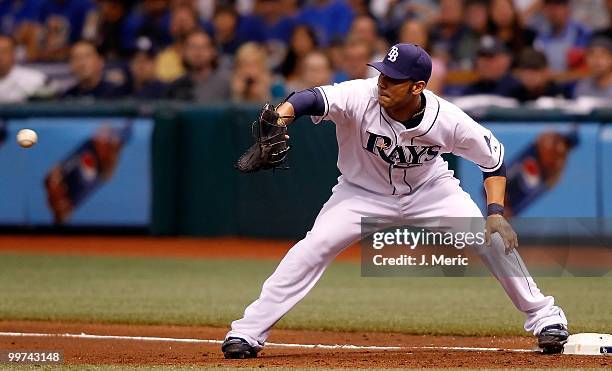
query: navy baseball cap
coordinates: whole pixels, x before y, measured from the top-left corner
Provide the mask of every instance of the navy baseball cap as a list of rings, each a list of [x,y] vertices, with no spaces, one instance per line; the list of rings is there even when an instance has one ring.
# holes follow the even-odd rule
[[[416,44],[398,43],[391,47],[382,62],[376,62],[368,63],[368,65],[376,69],[383,74],[393,79],[400,80],[424,81],[427,83],[431,75],[432,67],[432,63],[431,58],[426,51]]]

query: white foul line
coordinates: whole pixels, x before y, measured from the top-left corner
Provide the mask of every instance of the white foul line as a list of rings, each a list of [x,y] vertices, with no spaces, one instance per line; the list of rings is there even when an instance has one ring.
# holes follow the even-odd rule
[[[444,350],[467,351],[481,351],[498,352],[500,351],[526,353],[537,352],[536,350],[520,349],[488,348],[484,347],[465,347],[443,346],[409,346],[405,347],[399,346],[364,346],[345,344],[330,345],[316,344],[299,344],[277,343],[266,343],[266,346],[288,348],[325,349],[369,350]],[[0,336],[11,337],[57,337],[87,339],[124,340],[147,341],[166,342],[191,343],[223,344],[222,340],[180,338],[154,337],[132,336],[107,335],[77,334],[68,334],[25,333],[13,332],[0,332]]]

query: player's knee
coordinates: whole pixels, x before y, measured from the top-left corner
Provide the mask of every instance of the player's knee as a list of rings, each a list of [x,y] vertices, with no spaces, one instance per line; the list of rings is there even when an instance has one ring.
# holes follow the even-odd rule
[[[310,261],[315,265],[327,262],[335,257],[339,251],[338,250],[338,243],[329,238],[325,236],[320,236],[315,234],[309,231],[305,239],[307,247],[305,253],[309,255]]]

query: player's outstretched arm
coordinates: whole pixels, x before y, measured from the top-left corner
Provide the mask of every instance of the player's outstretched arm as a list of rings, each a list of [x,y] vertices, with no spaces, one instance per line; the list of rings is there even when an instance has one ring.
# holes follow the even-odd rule
[[[279,124],[282,125],[286,126],[293,122],[295,119],[295,111],[293,106],[290,102],[286,101],[285,101],[279,105],[276,109],[276,110],[280,117]]]
[[[483,172],[484,184],[487,196],[486,243],[490,246],[492,233],[499,233],[504,242],[507,255],[518,245],[517,235],[503,216],[506,182],[505,166],[503,162],[504,154],[504,146],[493,135],[490,131],[477,123],[464,112],[457,109],[458,124],[455,129],[455,142],[452,152],[477,164]]]
[[[509,254],[513,249],[518,247],[518,239],[517,235],[511,226],[503,216],[506,181],[506,178],[502,171],[501,173],[489,176],[485,172],[484,185],[487,196],[487,209],[486,232],[485,234],[487,246],[491,244],[491,234],[498,232],[504,242],[506,254]]]
[[[296,119],[304,115],[317,116],[323,115],[325,111],[325,101],[320,91],[315,88],[311,88],[289,95],[284,102],[279,105],[276,110],[280,117],[279,124],[282,125],[288,125]]]

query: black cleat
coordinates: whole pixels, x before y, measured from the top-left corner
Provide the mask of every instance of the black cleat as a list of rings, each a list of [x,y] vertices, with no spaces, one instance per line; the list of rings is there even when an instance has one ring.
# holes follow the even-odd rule
[[[256,350],[245,340],[241,338],[235,337],[228,337],[223,343],[221,348],[223,352],[226,359],[238,359],[255,358],[257,354]]]
[[[562,353],[564,346],[567,341],[569,334],[568,330],[566,326],[562,324],[556,324],[554,325],[550,325],[543,328],[538,336],[538,345],[542,350],[544,354],[553,354]]]

